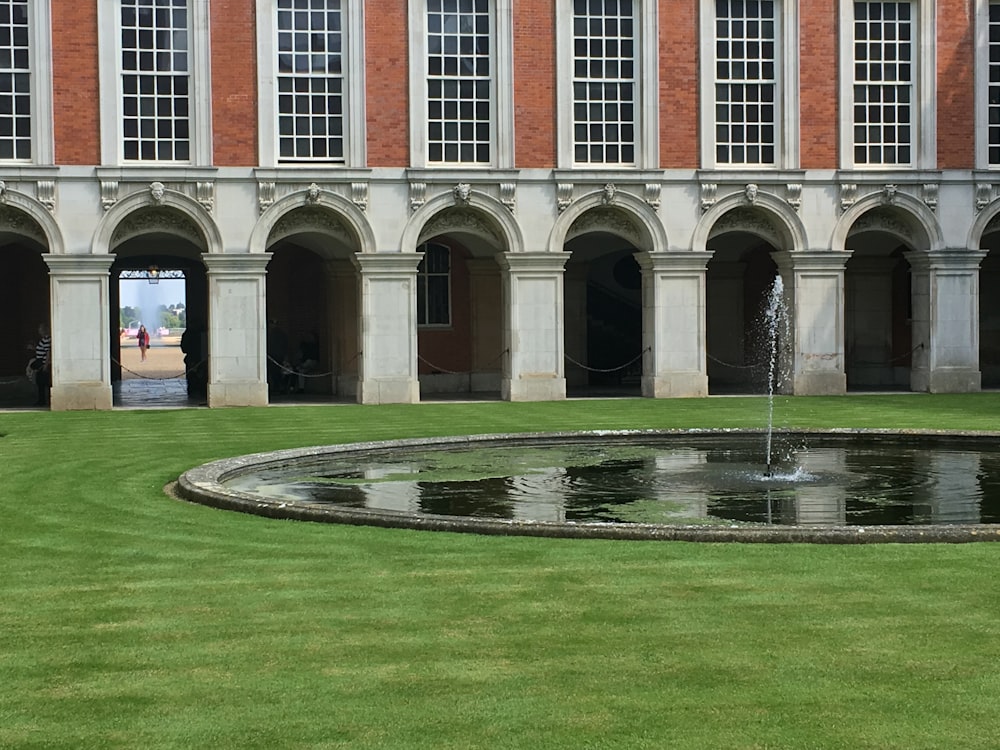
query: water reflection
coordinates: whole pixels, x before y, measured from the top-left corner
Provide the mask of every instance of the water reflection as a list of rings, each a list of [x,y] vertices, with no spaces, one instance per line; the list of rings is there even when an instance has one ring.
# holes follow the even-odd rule
[[[818,526],[1000,523],[1000,453],[989,448],[922,439],[833,436],[798,438],[777,450],[771,476],[764,470],[759,436],[693,436],[638,444],[591,444],[423,449],[388,455],[332,457],[321,464],[304,464],[248,475],[225,483],[230,487],[263,495],[348,507],[442,516],[460,516],[540,522],[603,522],[673,524],[765,524]]]

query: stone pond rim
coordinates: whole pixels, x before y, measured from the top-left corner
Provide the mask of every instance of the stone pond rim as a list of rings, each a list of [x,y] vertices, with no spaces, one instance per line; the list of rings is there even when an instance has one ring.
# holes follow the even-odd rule
[[[619,430],[492,434],[402,439],[306,447],[242,455],[210,462],[189,470],[166,488],[169,495],[194,503],[276,519],[489,535],[613,540],[754,543],[869,544],[874,543],[963,543],[1000,541],[1000,524],[940,524],[900,526],[773,526],[683,525],[615,523],[533,522],[451,516],[435,516],[277,500],[225,487],[223,481],[257,470],[270,469],[327,456],[345,458],[412,449],[441,449],[449,447],[496,447],[592,443],[597,439],[613,438],[618,443],[634,443],[663,438],[764,435],[764,429],[722,428],[718,429]],[[857,436],[915,440],[923,438],[958,443],[974,443],[1000,440],[1000,432],[979,431],[838,428],[830,429],[794,429],[774,431],[783,436]]]

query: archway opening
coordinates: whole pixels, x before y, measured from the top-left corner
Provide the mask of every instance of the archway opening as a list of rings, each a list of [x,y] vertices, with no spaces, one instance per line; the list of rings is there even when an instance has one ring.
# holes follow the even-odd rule
[[[417,268],[416,304],[417,348],[417,366],[421,399],[473,398],[486,400],[499,399],[504,361],[502,288],[500,267],[496,261],[496,247],[476,233],[449,231],[426,239],[415,248],[422,256]]]
[[[988,252],[980,266],[979,294],[980,360],[981,384],[984,389],[1000,389],[1000,294],[995,293],[1000,289],[1000,229],[984,234],[980,248]]]
[[[913,326],[913,296],[911,270],[905,255],[911,248],[900,243],[898,238],[886,232],[871,231],[852,235],[849,240],[850,257],[845,269],[845,365],[848,390],[877,391],[909,390],[915,349]]]
[[[5,322],[0,328],[0,405],[6,408],[31,406],[38,400],[36,390],[26,374],[28,363],[34,355],[34,348],[39,336],[39,325],[49,325],[49,287],[48,269],[42,257],[46,248],[29,239],[0,232],[0,318]]]
[[[565,267],[564,282],[565,367],[568,395],[577,397],[614,395],[637,396],[641,393],[643,330],[641,270],[634,254],[638,249],[613,233],[594,231],[575,237],[565,245],[571,256]]]
[[[769,354],[770,344],[764,320],[769,292],[779,271],[772,255],[775,248],[755,234],[736,231],[713,237],[709,250],[714,253],[706,269],[706,324],[707,368],[710,394],[763,393],[768,391]]]

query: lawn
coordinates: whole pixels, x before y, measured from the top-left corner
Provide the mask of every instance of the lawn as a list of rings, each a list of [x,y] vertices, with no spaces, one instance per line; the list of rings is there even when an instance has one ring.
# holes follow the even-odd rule
[[[996,583],[1000,545],[731,545],[490,537],[276,521],[183,503],[165,496],[162,488],[186,469],[209,460],[256,451],[349,441],[452,434],[583,429],[762,426],[766,405],[761,398],[614,400],[525,404],[493,403],[80,413],[0,412],[0,748],[323,748],[460,749],[549,748],[996,748],[995,708],[1000,702],[1000,588]],[[1000,427],[1000,394],[906,395],[780,399],[775,421],[786,427],[878,427],[990,430]]]

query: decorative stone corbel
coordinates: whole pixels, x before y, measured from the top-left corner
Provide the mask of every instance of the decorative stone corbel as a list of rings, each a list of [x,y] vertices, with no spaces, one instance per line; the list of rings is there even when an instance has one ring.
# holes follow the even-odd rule
[[[709,210],[715,204],[717,199],[718,185],[715,183],[701,183],[700,187],[701,199],[701,209],[703,213]]]
[[[504,182],[499,185],[500,202],[513,213],[516,207],[516,183],[510,182]]]
[[[881,201],[883,205],[892,205],[895,201],[898,191],[898,187],[893,184],[888,184],[883,187]]]
[[[258,207],[261,214],[265,212],[275,201],[276,187],[276,183],[272,181],[266,181],[262,182],[258,182],[257,187]]]
[[[857,202],[857,183],[842,183],[840,186],[840,203],[842,212],[846,211]]]
[[[788,183],[786,186],[786,201],[793,210],[797,212],[800,210],[801,206],[802,183]]]
[[[0,203],[6,203],[8,189],[5,181],[0,180]]]
[[[315,204],[319,202],[320,196],[322,191],[320,187],[317,183],[313,182],[308,186],[305,199],[307,204]]]
[[[159,205],[163,202],[165,195],[165,187],[163,183],[158,181],[155,181],[150,184],[149,188],[152,201],[154,204]]]
[[[661,201],[661,183],[646,183],[644,186],[643,196],[646,203],[655,210],[659,209]]]
[[[922,188],[922,197],[924,202],[932,211],[936,211],[938,205],[939,185],[935,183],[925,183]]]
[[[424,182],[411,182],[409,186],[410,202],[410,207],[411,213],[422,207],[426,201],[426,194],[427,184]]]
[[[573,183],[557,183],[557,207],[559,212],[562,213],[572,203],[574,187]]]
[[[756,203],[759,192],[759,188],[757,184],[753,183],[750,183],[746,185],[744,192],[747,203],[752,206]]]
[[[456,205],[468,205],[471,197],[471,184],[462,182],[464,183],[458,183],[452,190]]]
[[[613,204],[616,196],[617,190],[616,186],[612,183],[609,182],[604,185],[602,189],[602,196],[601,201],[603,205],[609,205]]]
[[[196,183],[196,200],[210,213],[214,211],[214,182],[206,181],[201,181]]]
[[[976,196],[976,211],[980,212],[992,201],[993,186],[988,183],[977,183],[975,188]]]
[[[119,194],[119,182],[110,180],[101,180],[100,185],[101,203],[104,211],[108,210],[117,203]]]
[[[38,201],[51,213],[54,212],[56,200],[56,185],[55,181],[49,180],[40,180],[37,184],[36,188]]]
[[[368,184],[361,182],[355,182],[351,184],[352,202],[363,212],[367,212],[369,197]]]

